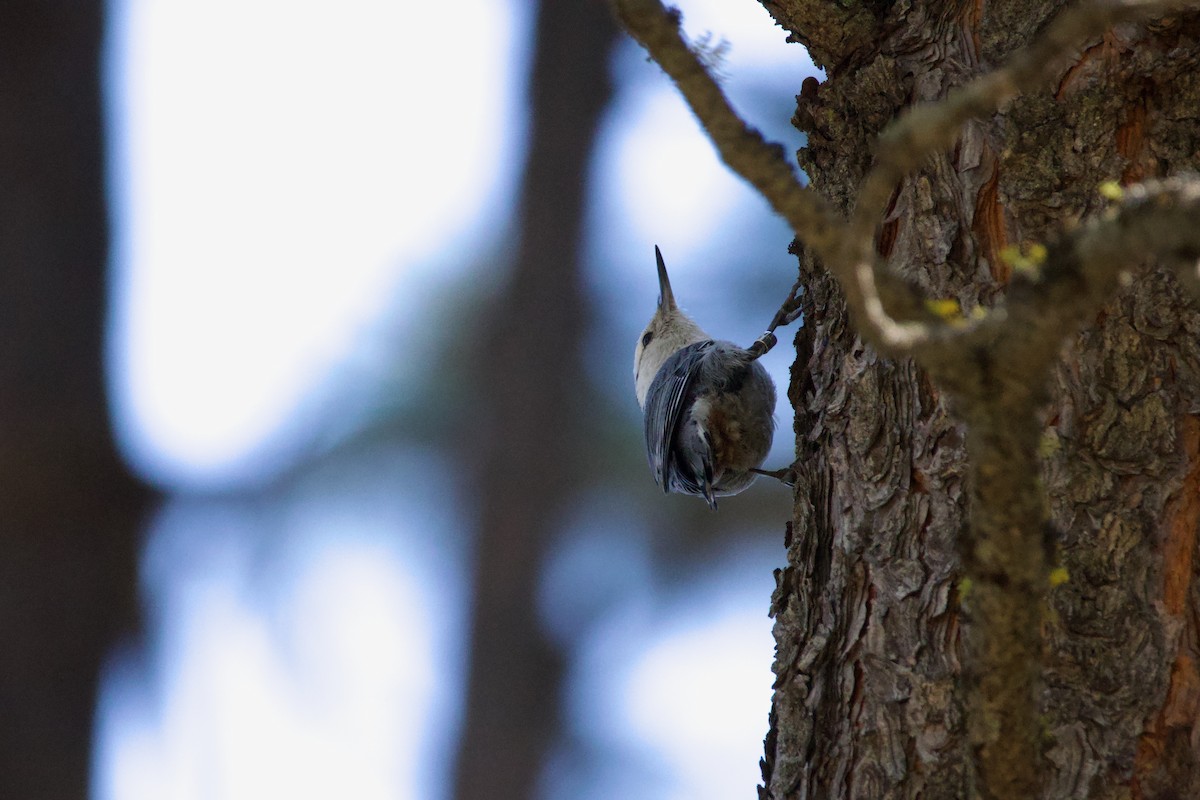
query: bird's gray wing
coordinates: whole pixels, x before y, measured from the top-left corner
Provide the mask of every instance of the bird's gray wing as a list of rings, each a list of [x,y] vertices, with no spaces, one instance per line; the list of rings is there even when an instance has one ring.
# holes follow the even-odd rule
[[[686,346],[673,353],[663,364],[648,390],[644,413],[644,428],[648,460],[652,473],[665,492],[672,491],[672,472],[686,484],[692,484],[675,467],[671,444],[683,413],[690,388],[701,364],[716,345],[712,340],[703,340]],[[698,493],[699,487],[691,488],[691,493]]]

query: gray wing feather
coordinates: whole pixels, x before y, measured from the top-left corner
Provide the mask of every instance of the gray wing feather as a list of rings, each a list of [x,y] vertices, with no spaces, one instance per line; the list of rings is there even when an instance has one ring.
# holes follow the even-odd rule
[[[644,427],[648,459],[652,473],[665,492],[671,491],[673,484],[684,478],[675,467],[671,444],[678,427],[688,393],[701,364],[716,345],[712,340],[705,340],[685,346],[671,355],[663,364],[648,390],[644,415]],[[695,494],[700,487],[689,487]]]

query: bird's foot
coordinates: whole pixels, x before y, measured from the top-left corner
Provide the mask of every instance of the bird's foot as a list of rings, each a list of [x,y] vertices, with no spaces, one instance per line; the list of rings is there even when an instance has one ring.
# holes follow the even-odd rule
[[[790,324],[802,316],[803,312],[802,308],[797,301],[797,294],[803,290],[798,280],[784,303],[776,313],[766,332],[755,341],[748,349],[754,359],[761,357],[771,350],[777,344],[777,339],[774,334],[776,328]]]
[[[795,487],[796,475],[794,467],[788,467],[772,471],[753,468],[750,471],[756,474],[776,479],[790,487]]]

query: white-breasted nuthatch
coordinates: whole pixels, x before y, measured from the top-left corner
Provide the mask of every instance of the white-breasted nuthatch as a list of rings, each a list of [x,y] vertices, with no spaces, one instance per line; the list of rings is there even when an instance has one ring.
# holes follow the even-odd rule
[[[750,485],[758,474],[782,475],[759,470],[772,444],[774,426],[775,384],[757,359],[775,345],[774,328],[795,319],[799,310],[789,308],[795,289],[768,329],[749,349],[709,336],[676,305],[661,252],[655,246],[660,292],[657,309],[640,337],[635,350],[634,373],[637,398],[644,415],[644,429],[648,460],[655,479],[664,491],[702,496],[714,510],[717,497],[739,493]]]

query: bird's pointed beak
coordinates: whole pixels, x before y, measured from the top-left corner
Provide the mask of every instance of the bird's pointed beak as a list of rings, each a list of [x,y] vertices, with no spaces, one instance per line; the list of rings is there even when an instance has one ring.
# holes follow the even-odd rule
[[[675,309],[676,305],[670,284],[664,261],[658,246],[656,244],[655,249],[659,282],[660,286],[660,293],[658,306],[660,311],[666,311]]]

